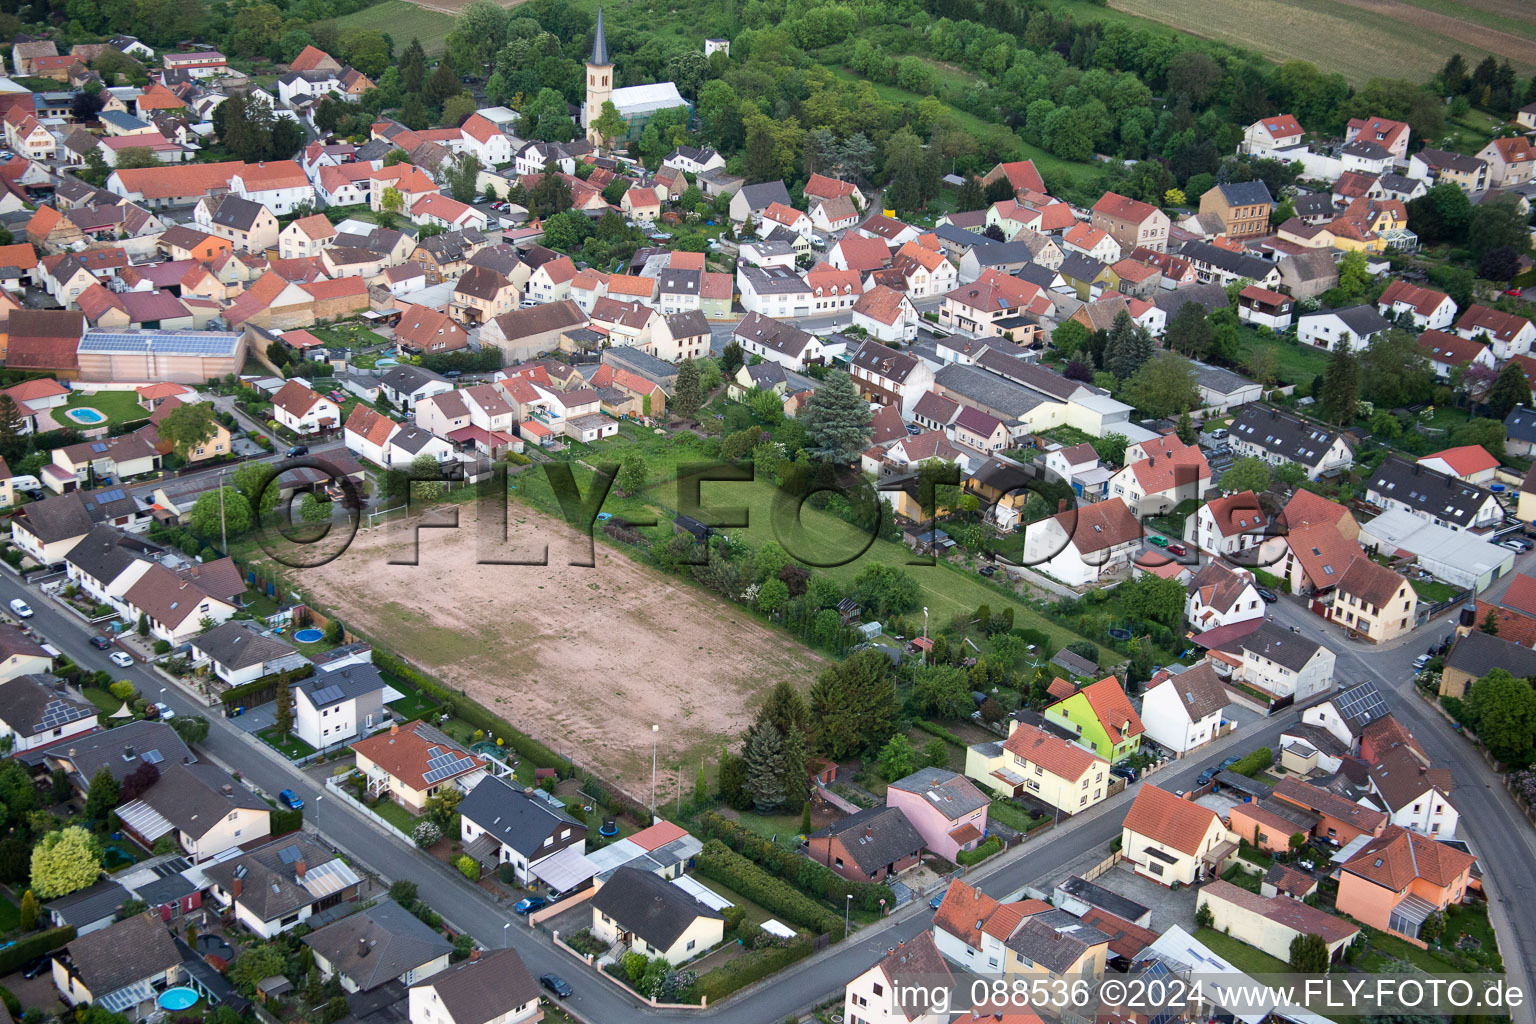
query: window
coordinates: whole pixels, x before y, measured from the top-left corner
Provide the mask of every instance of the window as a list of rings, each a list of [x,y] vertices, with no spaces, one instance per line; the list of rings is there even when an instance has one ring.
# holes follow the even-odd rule
[[[883,986],[877,982],[872,984],[872,991],[874,995],[878,997],[883,995]]]

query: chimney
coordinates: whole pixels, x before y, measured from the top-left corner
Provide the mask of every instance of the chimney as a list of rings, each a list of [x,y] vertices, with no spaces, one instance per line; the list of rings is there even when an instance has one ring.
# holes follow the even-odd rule
[[[471,950],[469,957],[469,961],[472,963],[477,962],[480,960],[482,954],[480,949],[476,948]]]
[[[399,730],[398,723],[392,723],[390,727],[389,734],[393,736],[397,735]]]
[[[301,858],[295,862],[295,875],[297,880],[302,881],[306,875],[307,864],[305,860]]]
[[[359,958],[366,957],[369,952],[369,945],[366,939],[360,937],[358,941],[358,954]]]
[[[866,823],[865,836],[867,838],[872,838],[872,826]]]
[[[222,794],[226,797],[232,798],[233,794],[233,789],[232,785],[225,783],[227,784],[222,785],[221,790]]]
[[[241,897],[243,889],[243,878],[235,877],[232,882],[230,889],[232,898],[237,900]]]

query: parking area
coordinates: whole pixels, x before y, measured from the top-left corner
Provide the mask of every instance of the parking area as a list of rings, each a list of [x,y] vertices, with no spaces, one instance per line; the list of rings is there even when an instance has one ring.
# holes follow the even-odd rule
[[[1151,929],[1161,932],[1173,925],[1178,925],[1191,932],[1195,930],[1195,890],[1184,888],[1177,892],[1137,875],[1125,861],[1095,879],[1096,884],[1151,909]]]

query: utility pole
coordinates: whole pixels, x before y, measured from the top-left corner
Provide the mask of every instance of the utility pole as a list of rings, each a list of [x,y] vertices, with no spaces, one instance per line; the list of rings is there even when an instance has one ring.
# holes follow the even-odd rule
[[[219,487],[221,530],[221,551],[227,554],[228,550],[227,537],[227,529],[225,515],[224,477],[225,469],[221,466],[219,474]]]
[[[651,727],[653,734],[653,767],[651,784],[650,807],[651,815],[654,822],[655,817],[655,790],[657,766],[657,739],[656,735],[659,731],[659,725],[654,723]]]

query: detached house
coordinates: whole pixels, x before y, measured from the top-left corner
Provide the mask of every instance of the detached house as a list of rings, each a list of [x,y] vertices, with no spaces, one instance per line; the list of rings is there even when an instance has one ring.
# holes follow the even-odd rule
[[[511,865],[519,883],[525,885],[532,884],[542,863],[570,849],[577,855],[583,854],[588,828],[540,792],[529,791],[503,778],[486,778],[460,803],[461,835],[467,854],[488,868],[506,864]]]
[[[899,407],[904,419],[909,418],[918,400],[931,389],[934,382],[933,370],[920,358],[906,352],[899,352],[875,341],[866,341],[852,357],[850,367],[855,386],[867,400],[882,405],[895,405]]]
[[[305,935],[301,941],[311,949],[322,980],[336,979],[345,993],[369,993],[391,982],[408,986],[447,969],[453,947],[440,933],[388,898]]]
[[[229,240],[237,251],[259,253],[277,246],[280,234],[277,219],[263,204],[234,195],[227,195],[216,199],[210,196],[198,203],[194,212],[194,221],[203,231]]]
[[[196,583],[156,563],[151,565],[124,594],[122,604],[128,613],[125,619],[136,619],[141,615],[146,616],[152,636],[169,642],[174,646],[189,640],[204,629],[204,620],[210,620],[216,624],[228,620],[239,609],[228,600],[209,594]]]
[[[953,863],[959,851],[973,849],[988,835],[987,814],[990,800],[964,776],[941,768],[926,768],[891,783],[886,794],[887,806],[900,808],[920,834],[927,849]]]
[[[923,932],[910,941],[896,943],[878,963],[845,985],[843,1019],[850,1022],[924,1024],[949,1024],[954,1019],[948,994],[953,977],[931,934]]]
[[[1128,457],[1125,466],[1110,479],[1108,493],[1123,500],[1133,513],[1141,517],[1160,515],[1185,501],[1202,497],[1211,485],[1211,471],[1202,451],[1196,446],[1186,445],[1174,434],[1160,437],[1143,458],[1133,460]]]
[[[1392,326],[1370,305],[1358,305],[1344,308],[1302,315],[1298,321],[1298,341],[1332,352],[1344,348],[1352,352],[1360,352]]]
[[[70,695],[62,681],[51,676],[21,675],[8,678],[0,689],[0,740],[7,740],[10,754],[20,754],[34,749],[53,745],[96,728],[99,710],[88,702]]]
[[[674,965],[681,965],[714,948],[723,938],[724,920],[720,913],[696,899],[684,889],[640,868],[625,866],[619,868],[591,900],[592,912],[591,932],[599,941],[609,943],[620,942],[628,949],[648,957],[659,957]]]
[[[350,744],[371,795],[386,796],[413,814],[421,814],[430,799],[448,785],[468,792],[486,777],[487,759],[455,748],[450,740],[427,725],[417,722],[404,726],[392,725],[389,730]]]
[[[52,981],[65,1004],[83,1007],[94,1005],[109,1013],[120,1013],[132,1020],[145,1020],[160,1011],[157,1000],[159,992],[182,981],[186,971],[174,937],[155,914],[145,912],[75,938],[52,959]]]
[[[408,997],[410,1024],[529,1024],[542,1017],[541,989],[516,951],[507,948],[473,953],[470,960],[411,985]]]
[[[917,865],[925,845],[924,840],[899,806],[876,806],[846,817],[807,836],[808,856],[850,880],[881,882]]]
[[[1503,520],[1504,512],[1493,492],[1450,473],[1438,471],[1433,461],[1414,462],[1397,455],[1389,455],[1367,482],[1366,499],[1385,510],[1402,509],[1423,520],[1454,530],[1476,530],[1497,524]],[[1478,463],[1466,463],[1471,468]]]
[[[1473,303],[1456,322],[1454,330],[1462,338],[1486,341],[1494,358],[1501,361],[1520,355],[1527,355],[1536,339],[1536,325],[1526,318]]]
[[[1029,916],[1050,911],[1050,905],[1041,900],[1025,900],[1009,903],[1002,903],[956,878],[946,889],[942,902],[933,918],[932,936],[940,952],[949,960],[975,970],[1001,974],[1008,957],[1006,943]],[[1005,1024],[1013,1024],[1011,1017],[1004,1017]],[[993,1018],[981,1017],[977,1023]],[[1028,1020],[1018,1024],[1032,1024]]]
[[[1445,293],[1411,284],[1398,280],[1393,280],[1382,293],[1377,302],[1378,312],[1384,317],[1395,320],[1405,315],[1410,316],[1414,327],[1420,331],[1429,328],[1446,329],[1451,325],[1456,314],[1456,303]]]
[[[1237,841],[1213,810],[1144,782],[1122,824],[1121,848],[1125,859],[1132,864],[1136,872],[1166,886],[1180,883],[1187,885],[1219,876],[1227,858],[1237,851]]]
[[[299,435],[311,434],[334,428],[340,424],[340,408],[334,401],[319,394],[298,381],[290,380],[272,396],[273,417],[279,424]]]
[[[218,905],[230,909],[239,922],[267,940],[308,920],[312,914],[358,899],[361,880],[347,863],[317,843],[301,836],[284,837],[234,859],[218,861],[204,868],[214,898]],[[156,922],[156,927],[164,933],[163,926]]]
[[[1202,631],[1265,617],[1265,604],[1260,596],[1251,573],[1241,569],[1233,570],[1218,559],[1213,559],[1201,568],[1189,584],[1184,616],[1193,629]]]
[[[1044,520],[1026,525],[1025,562],[1070,586],[1084,586],[1095,582],[1105,575],[1127,566],[1134,557],[1143,533],[1140,521],[1121,498],[1110,499],[1063,512]]]
[[[1186,519],[1184,539],[1212,557],[1230,557],[1260,546],[1268,537],[1271,520],[1251,490],[1210,500],[1199,507],[1195,516]]]
[[[1178,673],[1161,671],[1150,681],[1143,698],[1141,716],[1147,735],[1160,744],[1179,753],[1186,753],[1218,738],[1224,708],[1230,702],[1223,682],[1209,661],[1203,661]]]
[[[1118,243],[1123,252],[1143,248],[1160,253],[1166,251],[1171,223],[1167,215],[1155,207],[1112,192],[1106,192],[1092,209],[1091,225],[1106,233]]]
[[[1412,630],[1416,626],[1417,593],[1403,576],[1365,557],[1356,557],[1349,565],[1335,590],[1329,616],[1331,620],[1347,629],[1352,635],[1357,634],[1375,643],[1391,640]]]
[[[1007,740],[976,744],[967,749],[966,776],[1004,797],[1026,797],[1042,802],[1067,814],[1078,813],[1104,799],[1107,791],[1109,762],[1084,745],[1067,740],[1034,725],[1011,720]]]
[[[1309,422],[1291,412],[1273,407],[1252,404],[1242,408],[1230,428],[1230,440],[1234,453],[1241,457],[1258,457],[1276,466],[1292,463],[1300,466],[1312,481],[1332,470],[1348,467],[1353,461],[1352,449],[1339,431]]]
[[[1388,826],[1379,836],[1371,840],[1341,866],[1336,909],[1368,925],[1387,931],[1423,948],[1426,944],[1419,936],[1423,924],[1432,914],[1444,912],[1451,904],[1460,903],[1468,890],[1475,857],[1456,848],[1398,826]]]

